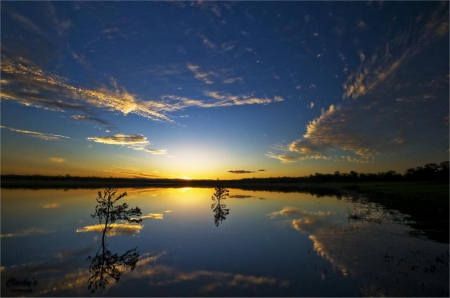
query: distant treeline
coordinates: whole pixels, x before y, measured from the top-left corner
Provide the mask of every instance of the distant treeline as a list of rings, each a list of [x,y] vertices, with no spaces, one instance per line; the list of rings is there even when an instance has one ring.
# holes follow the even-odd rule
[[[354,171],[347,173],[341,173],[337,171],[333,174],[324,174],[316,173],[312,175],[300,177],[283,177],[261,178],[246,178],[238,180],[221,180],[228,188],[237,185],[245,185],[287,183],[315,183],[350,182],[443,182],[449,182],[449,161],[445,161],[438,164],[430,163],[423,166],[407,169],[404,174],[391,171],[376,173],[358,173]],[[189,186],[208,187],[217,185],[217,180],[194,180],[172,179],[122,178],[87,177],[72,176],[67,174],[63,176],[23,175],[1,175],[1,181],[2,187],[25,185],[65,186],[72,187],[78,185],[83,185],[95,187],[100,187],[104,185],[113,185],[125,187],[141,186],[143,187],[149,185],[163,187],[178,186],[185,187]]]
[[[407,169],[403,175],[392,170],[387,172],[371,173],[359,173],[351,170],[349,173],[341,173],[337,171],[333,174],[326,174],[316,173],[312,175],[300,177],[287,177],[265,178],[246,178],[241,181],[265,182],[268,183],[274,182],[279,183],[297,183],[301,182],[308,183],[319,183],[342,182],[422,182],[449,182],[449,161],[444,161],[438,164],[431,163],[421,166]]]

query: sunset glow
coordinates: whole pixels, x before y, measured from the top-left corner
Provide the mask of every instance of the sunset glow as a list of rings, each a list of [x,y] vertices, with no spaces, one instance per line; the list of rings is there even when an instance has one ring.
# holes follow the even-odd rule
[[[29,174],[116,177],[201,179],[234,179],[258,177],[298,176],[339,171],[375,172],[393,170],[403,173],[406,168],[449,159],[449,45],[448,2],[252,2],[180,1],[156,2],[14,2],[2,1],[1,6],[1,174]]]

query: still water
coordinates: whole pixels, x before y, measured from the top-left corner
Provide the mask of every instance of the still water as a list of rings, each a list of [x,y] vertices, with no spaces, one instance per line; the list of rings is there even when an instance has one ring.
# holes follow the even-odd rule
[[[91,216],[95,211],[97,190],[76,189],[62,190],[1,189],[1,296],[386,296],[449,296],[449,245],[429,241],[422,237],[413,236],[404,216],[354,198],[337,196],[322,196],[299,192],[287,193],[230,189],[228,198],[219,203],[211,198],[216,191],[212,188],[180,188],[168,189],[119,189],[119,193],[128,192],[119,202],[141,208],[143,220],[140,225],[117,221],[104,236],[98,219]]]

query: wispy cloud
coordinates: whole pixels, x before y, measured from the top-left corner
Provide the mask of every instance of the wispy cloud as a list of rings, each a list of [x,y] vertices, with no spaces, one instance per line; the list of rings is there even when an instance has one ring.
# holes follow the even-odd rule
[[[239,77],[235,77],[233,78],[229,78],[222,81],[222,83],[227,84],[231,84],[236,82],[243,83],[243,78]]]
[[[47,72],[29,59],[22,57],[17,57],[2,48],[2,88],[1,99],[10,100],[26,106],[62,112],[71,111],[80,112],[87,115],[92,114],[93,108],[114,112],[119,112],[124,115],[133,114],[159,122],[175,123],[168,114],[177,111],[192,107],[209,108],[251,104],[267,104],[284,100],[279,96],[274,96],[273,99],[255,97],[251,95],[234,95],[205,90],[205,96],[216,99],[215,101],[194,99],[173,95],[162,95],[155,99],[143,99],[129,92],[117,82],[114,78],[110,78],[110,83],[94,89],[87,88],[70,84],[67,79]],[[188,63],[187,67],[194,75],[196,79],[208,85],[213,84],[215,80],[220,78],[219,74],[211,71],[202,71],[198,65]],[[106,125],[111,125],[105,120],[95,117],[76,114],[72,118],[79,121],[92,121]],[[238,81],[239,77],[232,80]]]
[[[151,144],[146,137],[140,134],[132,134],[128,135],[124,134],[116,134],[112,136],[100,137],[88,137],[87,139],[95,142],[104,144],[113,145],[125,146],[128,148],[135,150],[148,152],[153,154],[157,154],[159,155],[168,153],[166,149],[151,149],[144,147]]]
[[[255,104],[269,104],[277,100],[274,99],[266,98],[261,98],[255,97],[251,95],[231,95],[231,94],[205,90],[203,94],[207,97],[214,99],[214,100],[209,99],[203,100],[194,99],[190,98],[171,95],[166,95],[162,96],[162,97],[169,107],[170,106],[172,111],[179,110],[189,107],[198,107],[205,108],[224,107]]]
[[[49,203],[51,204],[47,204],[43,206],[43,208],[48,209],[56,208],[60,206],[59,205],[55,203]]]
[[[85,121],[96,122],[100,124],[107,125],[112,125],[110,122],[100,118],[96,117],[91,117],[83,115],[73,115],[72,118],[79,121]]]
[[[199,8],[206,13],[212,14],[219,18],[221,17],[222,11],[221,4],[223,4],[219,2],[203,1],[194,1],[190,2],[190,5],[194,7]]]
[[[205,36],[199,33],[198,32],[198,36],[202,39],[203,44],[207,46],[208,48],[212,49],[216,49],[217,47],[218,46]]]
[[[392,40],[386,44],[381,53],[377,52],[369,59],[359,50],[359,55],[362,63],[357,72],[349,76],[344,86],[345,92],[343,96],[344,99],[350,98],[356,99],[365,94],[375,91],[382,85],[392,85],[388,83],[394,73],[398,71],[400,67],[404,67],[409,61],[413,57],[420,53],[426,46],[443,37],[448,37],[449,22],[448,21],[448,11],[443,10],[433,12],[428,18],[425,24],[419,27],[416,32],[407,31],[400,33]],[[413,34],[416,38],[412,41],[408,42]]]
[[[371,162],[377,156],[398,153],[400,149],[412,144],[421,145],[433,141],[443,145],[448,142],[445,138],[448,134],[448,126],[443,125],[444,119],[448,114],[448,71],[438,66],[443,62],[438,59],[433,59],[425,64],[424,49],[433,46],[434,42],[443,37],[448,38],[448,12],[434,12],[418,31],[401,33],[384,47],[377,50],[370,58],[364,57],[360,68],[350,76],[344,86],[344,102],[340,105],[330,105],[328,109],[322,110],[322,114],[308,124],[304,135],[286,146],[275,148],[282,153],[267,152],[266,156],[287,163],[307,159],[331,159],[341,160],[342,150],[353,155],[349,160],[357,162]],[[448,61],[448,57],[441,56],[442,60]],[[412,35],[418,36],[413,40]],[[355,99],[350,101],[345,99]]]
[[[61,163],[65,161],[65,160],[64,158],[56,157],[50,157],[48,160],[52,162],[59,163]]]
[[[99,143],[117,145],[145,145],[150,144],[150,143],[145,136],[138,134],[124,135],[126,134],[116,134],[116,135],[104,137],[89,137],[86,139]]]
[[[218,106],[246,105],[249,104],[270,104],[268,103],[283,101],[283,98],[279,96],[275,96],[273,99],[267,98],[261,98],[255,97],[251,95],[239,95],[239,96],[213,91],[208,91],[206,89],[203,93],[207,96],[217,100],[214,104]]]
[[[66,139],[70,139],[69,137],[61,135],[45,133],[38,132],[25,130],[18,129],[4,126],[0,126],[0,128],[9,130],[14,132],[23,133],[33,137],[38,138],[44,140],[55,140]]]
[[[42,36],[43,34],[43,30],[35,23],[28,18],[15,12],[12,12],[10,15],[13,19],[17,21],[21,26],[30,31]]]
[[[238,174],[243,174],[254,173],[254,171],[240,170],[232,170],[228,171],[229,173]]]
[[[131,113],[157,121],[163,121],[174,122],[158,110],[163,110],[162,107],[155,102],[150,101],[148,102],[137,99],[135,95],[128,93],[124,88],[120,87],[114,79],[110,79],[112,87],[103,87],[96,89],[91,89],[70,85],[64,78],[49,74],[31,61],[22,57],[16,58],[2,58],[2,78],[7,82],[2,89],[2,98],[16,101],[23,105],[63,112],[67,110],[76,110],[88,113],[92,107],[99,108],[107,110],[120,112],[125,115]]]
[[[146,152],[147,152],[157,155],[163,155],[167,154],[167,150],[165,149],[150,149],[144,148],[146,149],[142,149]]]
[[[200,67],[197,65],[192,64],[188,63],[187,66],[188,69],[193,73],[195,78],[201,81],[206,84],[212,84],[214,83],[213,78],[218,76],[218,74],[211,71],[207,72],[200,71]]]

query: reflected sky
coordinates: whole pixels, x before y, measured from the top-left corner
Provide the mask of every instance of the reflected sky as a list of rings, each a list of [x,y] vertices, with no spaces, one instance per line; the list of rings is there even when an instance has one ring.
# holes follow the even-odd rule
[[[226,204],[230,211],[226,219],[216,228],[211,205],[212,188],[186,188],[182,189],[121,189],[129,194],[121,200],[132,206],[139,206],[145,219],[136,229],[130,229],[124,222],[116,222],[108,236],[108,248],[115,252],[124,252],[137,246],[141,256],[134,270],[125,272],[119,281],[96,293],[101,296],[337,296],[412,296],[448,296],[448,246],[409,236],[410,227],[397,223],[389,213],[379,209],[371,215],[383,214],[383,221],[352,221],[347,218],[348,209],[361,207],[350,200],[333,196],[318,196],[302,193],[280,193],[231,189]],[[38,285],[32,286],[30,295],[43,296],[90,296],[87,286],[89,275],[86,257],[94,255],[101,243],[102,230],[98,228],[98,221],[90,217],[96,204],[96,190],[22,190],[2,189],[2,269],[2,296],[24,295],[24,292],[11,292],[12,287],[5,286],[10,278],[36,280]]]

